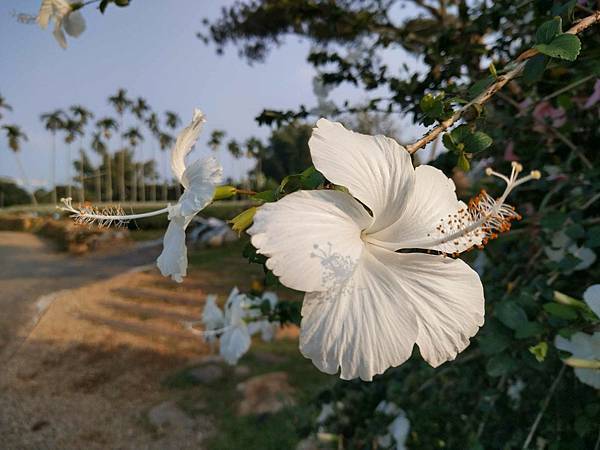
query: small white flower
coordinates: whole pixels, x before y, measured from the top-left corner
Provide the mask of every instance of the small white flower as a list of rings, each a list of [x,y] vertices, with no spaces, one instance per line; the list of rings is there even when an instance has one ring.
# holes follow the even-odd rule
[[[526,385],[521,378],[518,378],[514,381],[510,381],[506,392],[508,397],[513,401],[516,406],[520,405],[521,399],[521,392],[525,389]]]
[[[234,287],[225,306],[225,324],[224,331],[220,338],[220,353],[227,363],[234,366],[242,356],[249,350],[251,343],[251,338],[246,324],[243,319],[244,313],[243,302],[246,301],[246,296],[242,294]]]
[[[600,390],[600,332],[596,332],[591,335],[581,332],[577,332],[572,335],[569,340],[557,335],[555,341],[555,346],[559,349],[571,353],[573,357],[564,362],[575,367],[575,374],[581,382]],[[596,315],[600,318],[600,284],[595,284],[587,288],[583,295],[584,301]]]
[[[322,371],[332,374],[339,370],[342,379],[360,378],[368,381],[391,366],[400,365],[410,357],[414,344],[418,344],[422,356],[434,367],[454,358],[469,345],[469,340],[484,322],[484,300],[483,289],[477,273],[461,260],[420,252],[398,253],[403,249],[429,249],[449,253],[459,253],[494,236],[495,232],[507,230],[510,221],[519,215],[503,201],[513,188],[530,179],[539,178],[539,171],[517,180],[522,167],[515,163],[510,178],[491,171],[485,173],[503,178],[507,185],[506,191],[498,201],[483,192],[468,206],[457,200],[454,183],[438,169],[425,165],[414,169],[409,153],[392,139],[381,136],[369,136],[349,131],[339,124],[320,118],[309,142],[313,164],[330,182],[348,188],[349,194],[338,190],[297,191],[276,202],[263,205],[256,212],[253,225],[248,231],[258,252],[268,257],[266,265],[288,287],[305,292],[302,314],[300,349]]]
[[[320,413],[316,420],[317,424],[321,425],[325,423],[328,419],[334,415],[334,407],[333,403],[327,403],[322,405],[322,408]]]
[[[269,303],[272,310],[278,302],[278,297],[274,292],[266,291],[260,297],[249,302],[247,312],[247,317],[249,318],[248,329],[251,335],[253,335],[260,332],[262,340],[266,342],[272,341],[279,326],[279,322],[271,322],[265,319],[262,320],[258,319],[261,315],[260,309],[255,308],[263,303],[266,299]]]
[[[73,37],[78,37],[86,29],[86,23],[80,11],[74,10],[72,4],[65,0],[42,0],[41,6],[36,21],[42,29],[46,29],[51,20],[54,20],[54,29],[53,34],[58,43],[64,49],[68,48],[64,32]]]
[[[375,411],[386,415],[393,416],[397,414],[401,411],[399,407],[393,402],[387,402],[386,400],[382,400],[377,406],[375,410]]]
[[[205,330],[211,332],[220,329],[224,327],[224,316],[222,311],[216,303],[217,295],[208,295],[205,304],[202,316],[202,322]],[[212,342],[217,336],[213,333],[205,333],[204,336],[206,341]]]
[[[403,410],[399,410],[395,419],[390,424],[388,427],[388,433],[377,438],[377,441],[380,446],[384,448],[390,448],[395,443],[395,450],[406,450],[406,442],[410,429],[410,422],[406,416],[405,412]]]
[[[583,298],[585,302],[596,315],[600,319],[600,284],[596,284],[588,287],[584,293]]]
[[[214,156],[202,158],[187,166],[185,159],[195,144],[202,129],[205,119],[203,113],[197,108],[194,112],[192,122],[179,135],[171,153],[171,165],[172,171],[184,188],[184,192],[175,206],[169,206],[169,224],[163,240],[163,250],[157,261],[157,265],[163,276],[169,276],[177,282],[182,282],[187,272],[187,250],[185,242],[185,230],[193,218],[197,214],[212,201],[216,185],[221,181],[223,169]]]

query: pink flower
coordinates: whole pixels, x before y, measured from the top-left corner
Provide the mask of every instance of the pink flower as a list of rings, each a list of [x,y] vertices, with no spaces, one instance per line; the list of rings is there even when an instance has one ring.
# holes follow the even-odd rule
[[[518,157],[514,152],[514,141],[510,140],[507,145],[505,149],[504,155],[504,159],[507,161],[518,161]]]
[[[555,128],[559,128],[566,123],[566,113],[562,107],[554,108],[548,101],[544,101],[537,104],[533,112],[533,116],[536,122],[533,128],[536,132],[544,133],[546,128],[545,124],[548,124]]]
[[[600,102],[600,79],[597,79],[594,86],[594,90],[591,96],[587,99],[585,104],[584,105],[584,109],[589,109],[595,105],[596,103]]]

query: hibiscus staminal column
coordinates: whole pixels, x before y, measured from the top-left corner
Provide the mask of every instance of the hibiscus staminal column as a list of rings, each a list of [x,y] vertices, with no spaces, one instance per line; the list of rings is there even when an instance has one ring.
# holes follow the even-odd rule
[[[434,241],[424,242],[424,247],[431,248],[446,244],[450,244],[456,247],[452,254],[455,255],[476,246],[481,247],[487,243],[489,239],[496,239],[499,233],[510,231],[512,221],[522,219],[514,207],[506,203],[507,196],[518,186],[528,181],[541,178],[541,173],[537,170],[531,171],[529,175],[519,178],[519,174],[523,171],[522,165],[516,162],[512,162],[512,171],[508,177],[489,168],[485,170],[486,175],[500,178],[507,184],[503,193],[499,198],[495,199],[484,190],[470,200],[468,206],[461,208],[455,213],[442,218],[436,227],[434,233],[428,233],[428,237],[434,237]]]

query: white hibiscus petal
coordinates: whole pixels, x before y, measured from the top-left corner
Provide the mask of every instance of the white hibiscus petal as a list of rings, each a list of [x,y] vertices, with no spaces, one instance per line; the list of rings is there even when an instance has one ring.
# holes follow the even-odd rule
[[[65,49],[67,48],[67,44],[65,35],[63,31],[61,23],[63,21],[56,19],[55,20],[55,26],[53,31],[53,35],[59,44],[61,48]]]
[[[76,38],[82,34],[86,27],[85,19],[84,18],[80,11],[75,11],[66,15],[63,21],[63,27],[65,32],[69,35]]]
[[[469,339],[475,335],[484,322],[484,294],[482,285],[477,273],[461,260],[420,253],[395,253],[384,249],[369,247],[375,257],[392,272],[399,287],[397,296],[412,304],[417,318],[419,331],[417,341],[422,357],[434,367],[453,359],[469,345]]]
[[[251,339],[246,326],[242,324],[231,328],[224,332],[220,339],[220,354],[228,364],[233,365],[237,364],[238,360],[249,350],[251,343]]]
[[[448,253],[461,252],[475,245],[481,244],[481,237],[468,236],[456,239],[449,243],[434,245],[429,245],[435,238],[442,237],[441,233],[435,229],[445,220],[454,219],[454,215],[460,210],[464,210],[468,207],[456,198],[454,182],[438,169],[424,164],[415,170],[416,180],[413,194],[408,200],[407,206],[397,221],[385,229],[370,234],[367,242],[392,250],[414,248],[433,249]]]
[[[213,330],[221,328],[224,326],[224,316],[223,312],[216,303],[216,295],[208,295],[205,304],[202,315],[202,322],[206,330]]]
[[[39,12],[36,20],[39,26],[43,29],[47,28],[54,10],[53,0],[43,0],[41,4]]]
[[[352,379],[358,377],[369,382],[374,375],[382,373],[390,367],[400,365],[410,357],[418,332],[416,317],[411,304],[399,295],[394,275],[367,251],[365,251],[352,277],[329,291],[306,293],[303,304],[300,343],[300,351],[308,358],[323,372],[334,374],[341,368],[341,379]]]
[[[184,184],[183,177],[186,167],[185,158],[195,144],[202,130],[205,120],[205,116],[199,109],[195,109],[191,123],[178,135],[176,142],[171,152],[171,168],[173,173],[184,187],[187,188],[188,186]]]
[[[351,194],[371,209],[375,219],[370,231],[376,231],[392,224],[400,216],[412,193],[414,182],[414,171],[409,153],[393,139],[382,136],[368,136],[348,130],[338,123],[334,123],[320,118],[309,141],[309,145],[314,165],[325,177],[334,183],[348,188]]]
[[[589,286],[583,294],[583,298],[585,302],[596,315],[596,316],[600,318],[600,284],[594,284],[596,285]]]
[[[320,191],[300,191],[293,193],[274,203],[266,203],[257,210],[253,226],[247,231],[252,237],[252,243],[259,253],[268,256],[266,265],[288,287],[306,292],[325,290],[331,277],[339,278],[350,274],[362,251],[364,245],[360,237],[361,231],[369,226],[372,220],[364,208],[349,195],[340,191],[322,190]]]
[[[163,250],[157,261],[157,265],[163,276],[169,276],[175,281],[182,282],[187,273],[187,254],[185,230],[187,224],[184,217],[176,216],[171,218],[166,232],[163,239]]]
[[[196,160],[185,170],[182,176],[182,183],[186,188],[179,200],[181,207],[181,214],[185,216],[193,216],[206,207],[213,199],[216,184],[221,183],[223,170],[219,162],[212,156]]]

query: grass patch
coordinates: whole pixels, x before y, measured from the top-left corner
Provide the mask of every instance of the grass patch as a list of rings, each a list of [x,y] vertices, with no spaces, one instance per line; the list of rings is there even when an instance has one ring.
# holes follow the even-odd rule
[[[218,430],[206,443],[208,448],[215,450],[243,449],[248,450],[268,450],[293,449],[303,437],[303,430],[308,430],[317,412],[309,403],[321,390],[334,382],[334,378],[319,372],[312,364],[299,353],[298,344],[295,340],[282,340],[271,343],[264,343],[255,338],[250,352],[240,360],[239,365],[247,366],[250,370],[249,376],[237,377],[233,368],[223,365],[225,375],[223,379],[209,385],[200,384],[189,375],[190,367],[164,380],[163,386],[170,389],[184,390],[185,394],[178,403],[188,415],[208,415],[212,417]],[[276,371],[283,371],[288,374],[290,383],[296,390],[297,406],[286,408],[275,414],[239,417],[236,412],[240,394],[236,386],[246,378]],[[274,361],[261,357],[265,354],[275,355]]]

